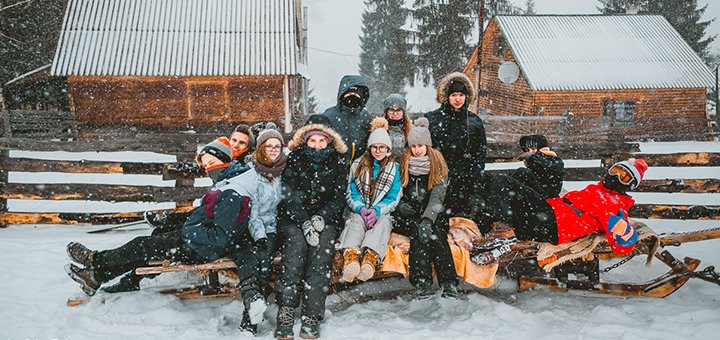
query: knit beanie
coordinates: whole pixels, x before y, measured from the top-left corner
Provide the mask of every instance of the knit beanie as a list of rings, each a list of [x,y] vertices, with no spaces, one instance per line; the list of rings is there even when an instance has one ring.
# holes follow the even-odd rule
[[[265,129],[261,131],[258,135],[256,144],[258,147],[262,144],[269,139],[274,138],[278,139],[282,145],[285,145],[284,140],[281,134],[277,129],[277,127],[274,123],[270,122],[265,125]]]
[[[394,93],[387,96],[383,101],[384,112],[387,112],[391,108],[396,109],[400,109],[404,112],[406,112],[407,102],[405,98],[401,94]]]
[[[540,134],[534,134],[532,135],[521,136],[519,143],[522,150],[525,151],[531,148],[541,149],[544,147],[550,147],[545,136]]]
[[[206,153],[214,156],[219,159],[223,163],[228,163],[232,162],[232,153],[229,141],[227,137],[220,137],[215,140],[211,142],[204,146],[196,156],[196,161],[199,165],[201,162],[201,156]]]
[[[644,178],[644,174],[648,167],[647,163],[642,159],[629,158],[630,159],[613,164],[613,166],[619,166],[624,168],[628,170],[637,184],[636,186],[639,185],[640,181]]]
[[[432,141],[430,132],[428,128],[429,127],[429,123],[428,119],[424,117],[419,117],[421,118],[416,119],[413,127],[410,131],[407,138],[407,144],[411,146],[417,144],[428,145],[426,146],[432,147]]]
[[[467,88],[463,82],[459,80],[452,80],[448,86],[447,95],[449,95],[455,92],[460,92],[466,95],[467,96],[469,92]]]
[[[371,125],[371,132],[367,143],[368,147],[374,144],[381,144],[385,145],[390,149],[392,149],[392,144],[391,139],[387,130],[388,128],[388,123],[386,119],[382,117],[377,117],[372,120]]]

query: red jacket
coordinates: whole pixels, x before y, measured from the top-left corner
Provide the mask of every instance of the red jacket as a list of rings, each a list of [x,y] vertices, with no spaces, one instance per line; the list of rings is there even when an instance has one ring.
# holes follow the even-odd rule
[[[626,212],[635,202],[632,197],[606,188],[600,183],[592,184],[581,190],[569,192],[562,197],[546,199],[554,211],[558,232],[558,244],[569,242],[593,232],[604,232],[610,245],[612,251],[619,254],[628,254],[633,250],[634,246],[625,247],[618,245],[612,233],[607,230],[608,220],[611,214],[617,214],[618,210],[622,209]]]

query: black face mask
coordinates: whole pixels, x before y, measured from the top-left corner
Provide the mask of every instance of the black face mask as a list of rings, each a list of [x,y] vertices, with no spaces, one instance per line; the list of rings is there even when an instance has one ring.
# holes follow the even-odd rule
[[[329,146],[323,149],[318,150],[309,146],[305,146],[305,152],[311,162],[315,162],[319,163],[324,161],[328,159],[333,152],[335,150]]]
[[[602,179],[603,185],[608,189],[619,192],[624,194],[632,188],[628,185],[621,183],[618,177],[614,175],[609,174],[605,174]]]
[[[206,172],[213,182],[213,183],[217,183],[217,182],[220,177],[220,176],[226,168],[224,167],[219,167],[221,168],[217,168],[210,170],[206,170]]]
[[[361,107],[363,104],[362,98],[361,98],[357,95],[349,95],[344,97],[343,97],[341,101],[342,105],[352,110],[355,110]]]

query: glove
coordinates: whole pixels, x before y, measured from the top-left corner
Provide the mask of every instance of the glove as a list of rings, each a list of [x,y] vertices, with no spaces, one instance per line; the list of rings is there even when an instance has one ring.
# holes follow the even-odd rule
[[[617,215],[611,214],[608,220],[607,228],[609,232],[613,234],[615,241],[621,246],[625,247],[634,245],[638,240],[638,236],[633,227],[629,224],[625,213],[623,209],[620,209]]]
[[[529,152],[522,152],[518,157],[519,160],[523,160],[524,161],[530,158],[535,153]]]
[[[397,209],[398,213],[402,216],[415,216],[417,215],[417,211],[413,208],[411,204],[406,202],[401,202],[397,205]]]
[[[430,219],[426,218],[422,218],[422,219],[418,225],[418,240],[423,243],[427,243],[428,242],[432,239],[433,235],[432,223],[433,223]]]
[[[303,231],[303,233],[308,244],[309,245],[313,247],[317,246],[319,243],[319,234],[313,226],[311,221],[305,221],[302,225],[301,227]]]
[[[267,249],[267,245],[268,241],[266,237],[264,237],[255,241],[254,244],[255,248],[260,251],[264,251]]]
[[[310,220],[313,227],[318,233],[323,231],[325,227],[325,222],[322,216],[317,215],[313,215]]]
[[[371,230],[374,226],[377,221],[377,217],[375,209],[363,207],[360,210],[360,215],[363,220],[366,227],[366,230]]]

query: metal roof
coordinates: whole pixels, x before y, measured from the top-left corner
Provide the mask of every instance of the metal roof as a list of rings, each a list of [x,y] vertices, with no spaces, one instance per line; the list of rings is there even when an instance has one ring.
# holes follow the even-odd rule
[[[706,65],[664,17],[656,15],[617,15],[613,16],[596,15],[496,16],[496,21],[532,90],[584,90],[650,88],[693,88],[714,86],[714,77]]]
[[[62,76],[76,75],[95,76],[157,76],[278,75],[298,73],[298,49],[296,0],[70,0],[66,10],[61,34],[50,74]]]

